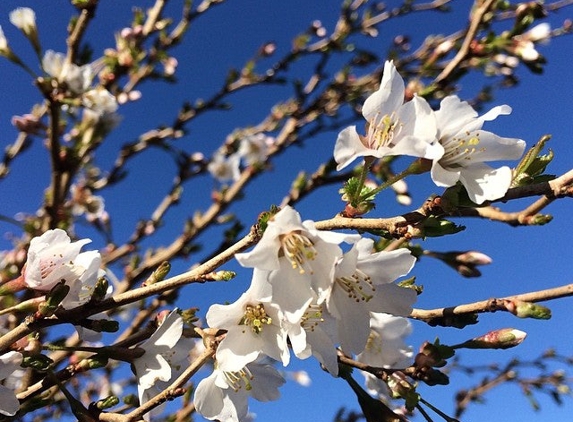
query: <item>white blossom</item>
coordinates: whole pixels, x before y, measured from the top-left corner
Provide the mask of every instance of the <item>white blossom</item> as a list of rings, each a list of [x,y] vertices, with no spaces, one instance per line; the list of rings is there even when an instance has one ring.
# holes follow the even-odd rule
[[[367,136],[358,135],[355,126],[348,127],[339,134],[334,148],[334,157],[338,165],[336,170],[341,170],[357,158],[363,156],[369,156],[379,158],[392,155],[408,155],[416,157],[433,158],[431,145],[434,140],[436,132],[436,124],[431,108],[423,98],[416,96],[410,101],[404,103],[405,87],[404,82],[391,61],[386,61],[379,89],[367,98],[363,106],[362,113],[367,122]]]
[[[372,252],[373,243],[371,239],[363,238],[351,248],[336,265],[335,280],[326,302],[327,308],[337,321],[338,336],[342,350],[349,353],[359,353],[363,351],[370,333],[370,324],[371,312],[382,312],[394,315],[405,316],[409,315],[417,296],[414,290],[401,287],[392,282],[398,278],[407,274],[412,268],[416,260],[407,249],[400,249],[393,251]]]
[[[312,303],[308,308],[301,318],[299,322],[295,323],[285,320],[283,324],[289,338],[293,353],[300,359],[305,359],[313,355],[326,369],[326,370],[334,376],[338,376],[338,362],[336,346],[338,343],[336,319],[332,317],[326,308],[326,304],[320,304]]]
[[[316,230],[313,221],[301,221],[300,215],[291,206],[286,206],[272,217],[260,241],[250,252],[237,254],[236,258],[241,265],[258,269],[267,272],[258,274],[257,279],[266,277],[267,282],[272,286],[272,301],[280,307],[288,320],[294,323],[298,322],[315,295],[318,303],[322,302],[333,281],[334,264],[343,253],[339,245],[342,241],[350,242],[355,241],[360,236]]]
[[[274,367],[268,364],[253,362],[237,371],[226,372],[217,367],[217,362],[211,375],[199,382],[195,391],[194,402],[197,411],[207,419],[223,422],[245,422],[248,418],[248,396],[263,402],[279,399],[280,393],[278,388],[285,383],[284,379]]]
[[[220,153],[216,153],[207,166],[207,168],[211,175],[220,182],[237,181],[240,176],[240,171],[239,167],[240,161],[240,154],[233,154],[228,157]]]
[[[505,195],[511,183],[512,177],[512,170],[506,166],[494,169],[483,162],[490,161],[519,159],[523,153],[525,146],[525,141],[514,138],[502,138],[490,132],[481,130],[484,122],[493,120],[500,115],[508,115],[512,109],[506,105],[495,107],[483,116],[479,117],[476,111],[466,102],[461,100],[456,96],[448,96],[442,100],[439,110],[435,113],[438,126],[438,142],[434,147],[440,152],[433,161],[431,175],[434,182],[439,186],[446,187],[453,186],[459,181],[464,185],[471,200],[479,205],[488,200],[495,200]]]
[[[535,26],[529,30],[513,38],[514,43],[513,50],[515,54],[527,62],[533,62],[539,59],[540,55],[535,46],[537,42],[543,44],[548,42],[551,37],[551,28],[549,23],[544,22]]]
[[[36,31],[35,13],[31,8],[25,7],[20,7],[10,12],[9,17],[11,23],[27,35],[34,34]]]
[[[241,140],[238,153],[248,166],[264,163],[268,156],[269,148],[274,142],[274,138],[267,136],[262,133],[256,133],[258,134],[247,136]]]
[[[182,338],[183,328],[183,320],[176,310],[172,310],[165,318],[157,330],[146,340],[138,347],[146,351],[143,355],[133,361],[133,365],[138,381],[138,390],[140,403],[144,403],[161,391],[157,384],[161,381],[165,382],[170,381],[173,377],[175,372],[179,371],[186,360],[192,347],[191,339]],[[145,415],[145,420],[149,420],[149,416]]]
[[[0,28],[0,54],[5,54],[9,51],[8,42],[3,31],[1,25]]]
[[[62,281],[71,286],[82,276],[86,270],[88,263],[82,259],[77,263],[81,248],[92,240],[88,239],[82,239],[73,243],[66,232],[60,229],[55,229],[47,231],[39,237],[35,237],[31,240],[28,255],[26,266],[24,272],[24,281],[27,286],[33,289],[41,291],[48,291],[58,283]],[[96,258],[96,254],[90,254],[93,260]]]
[[[84,269],[83,273],[81,274],[76,282],[70,284],[70,290],[60,305],[65,309],[71,309],[82,305],[88,302],[91,298],[98,278],[105,275],[105,271],[100,269],[101,263],[101,254],[97,251],[88,251],[77,255],[74,265]]]
[[[14,416],[18,411],[20,407],[20,404],[14,392],[4,385],[0,385],[0,414],[7,416]],[[22,353],[11,351],[0,356],[0,380],[4,380],[7,378],[20,368],[20,364],[23,358]]]
[[[364,351],[355,357],[358,361],[374,367],[399,369],[404,368],[410,365],[413,356],[412,347],[407,345],[404,338],[411,333],[412,327],[408,319],[381,313],[372,313],[370,321],[370,334]],[[365,376],[366,386],[370,393],[382,398],[388,398],[388,389],[387,384],[370,373],[363,371],[363,375]]]
[[[72,63],[67,63],[65,55],[55,52],[52,50],[47,50],[42,59],[42,69],[49,75],[56,79],[61,83],[65,83],[68,89],[73,93],[80,94],[88,90],[90,86],[94,76],[93,70],[91,65],[78,66]]]
[[[225,371],[235,371],[239,370],[249,363],[253,362],[261,353],[281,362],[286,366],[289,362],[290,356],[286,338],[286,334],[281,325],[283,317],[278,307],[267,300],[268,291],[265,292],[266,286],[256,283],[251,286],[238,300],[233,303],[226,305],[215,304],[210,307],[206,315],[206,319],[209,326],[227,330],[225,337],[218,346],[216,356],[219,367]]]

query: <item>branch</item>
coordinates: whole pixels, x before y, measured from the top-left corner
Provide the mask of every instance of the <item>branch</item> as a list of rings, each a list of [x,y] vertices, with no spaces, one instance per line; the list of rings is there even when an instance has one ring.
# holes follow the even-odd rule
[[[478,1],[475,2],[476,9],[472,15],[472,19],[461,47],[456,55],[448,64],[440,74],[436,78],[434,82],[438,84],[447,79],[452,73],[469,54],[471,44],[477,33],[481,25],[486,14],[496,2],[496,0],[487,0],[477,7]]]
[[[452,307],[432,309],[430,310],[414,309],[409,317],[427,322],[442,318],[447,318],[455,316],[479,313],[502,311],[508,311],[506,304],[513,301],[518,301],[534,303],[573,296],[573,284],[569,284],[558,287],[532,292],[501,298],[493,298],[472,303],[459,305]]]

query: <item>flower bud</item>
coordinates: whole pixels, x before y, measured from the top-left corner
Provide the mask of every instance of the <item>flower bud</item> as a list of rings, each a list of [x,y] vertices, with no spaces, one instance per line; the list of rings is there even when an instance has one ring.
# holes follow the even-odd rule
[[[395,399],[400,397],[405,398],[413,391],[415,391],[415,387],[408,381],[405,374],[399,371],[391,373],[387,381],[388,386],[391,391]]]
[[[23,32],[26,37],[32,44],[35,50],[38,54],[41,52],[41,48],[38,36],[37,28],[35,18],[35,12],[31,8],[25,7],[20,7],[10,12],[9,17],[11,23]]]
[[[147,286],[154,284],[161,281],[166,277],[170,270],[171,266],[169,262],[163,261],[159,266],[148,278],[142,285]]]
[[[82,360],[76,365],[76,370],[82,371],[101,368],[106,366],[108,362],[109,358],[101,355],[94,355]]]
[[[454,347],[457,348],[480,349],[505,349],[514,347],[522,343],[527,334],[525,332],[511,328],[505,328],[489,332],[484,335],[474,338]]]
[[[114,396],[109,396],[94,403],[95,408],[99,410],[103,410],[116,406],[120,401],[118,397]]]

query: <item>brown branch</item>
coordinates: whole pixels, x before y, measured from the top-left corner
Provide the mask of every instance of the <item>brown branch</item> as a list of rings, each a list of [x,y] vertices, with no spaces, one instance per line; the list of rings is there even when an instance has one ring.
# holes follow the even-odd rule
[[[97,0],[96,1],[82,9],[80,14],[73,28],[71,33],[67,39],[67,48],[66,63],[71,64],[75,62],[76,57],[80,43],[90,21],[95,15],[95,10],[97,6]]]
[[[424,321],[430,321],[436,319],[460,315],[501,311],[508,311],[505,303],[513,301],[518,301],[534,303],[573,296],[573,284],[569,284],[553,288],[511,296],[500,299],[496,298],[444,308],[440,308],[428,310],[418,309],[414,309],[410,315],[412,318]]]
[[[469,54],[471,44],[479,29],[487,12],[491,9],[496,2],[496,0],[484,0],[478,7],[478,1],[474,2],[476,7],[472,15],[472,19],[461,47],[455,56],[435,79],[435,83],[440,83],[448,78],[452,73]]]

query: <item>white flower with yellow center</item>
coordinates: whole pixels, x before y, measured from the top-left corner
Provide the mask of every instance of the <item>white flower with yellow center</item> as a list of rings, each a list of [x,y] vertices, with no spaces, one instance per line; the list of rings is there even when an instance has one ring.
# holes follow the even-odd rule
[[[200,382],[197,386],[194,397],[194,403],[197,410],[206,419],[224,422],[237,422],[245,420],[248,414],[248,396],[263,402],[279,399],[280,394],[278,388],[286,382],[278,371],[271,365],[257,362],[253,362],[234,372],[222,371],[216,363],[212,374]]]
[[[370,334],[364,351],[356,357],[358,361],[374,367],[398,369],[408,367],[412,362],[412,347],[407,345],[405,341],[405,337],[411,334],[412,327],[408,319],[381,313],[371,313],[370,326]],[[370,373],[363,371],[365,378],[367,388],[371,394],[375,394],[379,397],[388,398],[388,388],[385,382],[382,381]]]
[[[405,316],[409,315],[417,296],[414,290],[401,287],[392,282],[398,278],[407,274],[412,268],[416,260],[406,248],[393,251],[373,252],[373,240],[363,238],[338,262],[335,272],[335,280],[330,293],[326,301],[327,309],[337,321],[338,336],[342,350],[348,353],[359,353],[363,351],[370,334],[370,318],[371,312],[382,312],[394,315]]]
[[[234,303],[227,305],[214,304],[209,309],[206,315],[207,322],[210,327],[227,330],[225,337],[218,346],[216,356],[219,368],[225,371],[237,371],[255,360],[261,353],[281,362],[286,366],[289,362],[290,356],[285,333],[281,326],[282,316],[277,306],[265,300],[269,292],[261,292],[259,288],[262,285],[255,285],[250,288]]]
[[[448,96],[442,100],[439,110],[435,112],[438,128],[438,143],[434,147],[439,153],[433,161],[431,173],[432,179],[438,186],[449,187],[460,181],[466,189],[470,199],[478,205],[485,201],[497,199],[505,195],[512,181],[512,170],[506,166],[495,169],[484,163],[488,161],[509,160],[519,159],[523,153],[525,146],[525,141],[514,138],[502,138],[490,132],[481,130],[484,122],[494,120],[497,116],[510,114],[511,108],[506,105],[495,107],[483,116],[479,117],[476,111],[466,102],[461,100],[456,96]]]
[[[320,304],[312,303],[303,315],[300,321],[296,324],[285,321],[284,326],[289,338],[293,353],[300,359],[305,359],[313,355],[333,376],[338,376],[338,365],[336,345],[337,344],[336,321],[327,310],[325,304]]]
[[[367,132],[366,136],[359,135],[355,126],[348,127],[339,134],[335,145],[334,154],[335,161],[338,163],[337,170],[341,170],[359,157],[366,156],[381,158],[387,156],[406,155],[433,159],[431,145],[435,138],[436,130],[436,124],[431,108],[424,99],[416,96],[410,101],[404,103],[405,91],[404,81],[391,61],[386,61],[379,89],[367,98],[363,106],[362,113],[367,122]]]
[[[265,278],[271,286],[271,301],[278,305],[288,320],[294,323],[298,322],[315,295],[318,304],[323,301],[332,284],[334,265],[342,254],[342,250],[338,245],[342,242],[353,242],[360,236],[315,230],[314,222],[309,220],[302,222],[299,213],[287,205],[271,219],[260,241],[251,252],[236,255],[236,259],[245,267],[252,267],[262,271],[253,278],[259,280]]]

